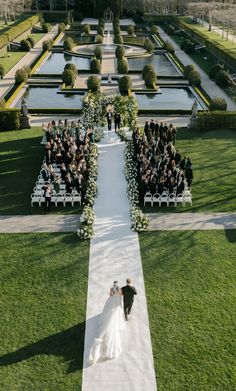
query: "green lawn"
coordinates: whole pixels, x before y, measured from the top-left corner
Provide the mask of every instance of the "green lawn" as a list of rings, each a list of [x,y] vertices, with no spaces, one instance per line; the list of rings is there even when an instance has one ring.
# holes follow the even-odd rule
[[[215,231],[176,231],[144,233],[140,235],[140,241],[148,307],[156,374],[159,391],[230,391],[234,389],[235,381],[235,351],[233,345],[235,338],[235,273],[236,231]]]
[[[236,131],[227,129],[207,131],[193,131],[186,128],[178,129],[176,147],[180,152],[182,156],[191,156],[193,164],[194,178],[192,186],[193,202],[192,208],[188,203],[185,207],[179,206],[176,208],[173,206],[167,208],[165,207],[160,208],[156,206],[152,208],[148,206],[144,208],[145,212],[155,212],[159,211],[176,212],[236,212],[236,189],[235,185],[236,181]]]
[[[88,263],[89,253],[89,241],[79,241],[77,234],[0,234],[0,307],[1,311],[0,324],[1,332],[0,341],[0,390],[5,391],[77,391],[81,389],[86,308]]]
[[[30,196],[32,192],[39,174],[43,159],[44,151],[44,147],[40,143],[42,136],[42,132],[40,127],[35,127],[31,129],[7,132],[0,132],[0,215],[11,214],[41,214],[44,210],[35,205],[31,207],[31,201]],[[81,207],[77,204],[73,207],[69,207],[58,206],[55,210],[52,206],[52,213],[81,213]]]
[[[7,73],[13,66],[15,66],[18,62],[27,52],[15,51],[17,52],[11,51],[13,52],[8,52],[4,55],[0,57],[0,62],[5,68]]]
[[[34,33],[30,34],[33,38],[35,41],[36,44],[40,39],[42,39],[45,34],[46,33]]]

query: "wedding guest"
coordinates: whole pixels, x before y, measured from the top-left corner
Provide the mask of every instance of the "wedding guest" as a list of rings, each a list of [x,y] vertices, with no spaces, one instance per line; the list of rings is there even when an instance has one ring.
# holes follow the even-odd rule
[[[115,131],[116,133],[117,129],[120,129],[121,118],[120,113],[116,112],[115,111],[114,117],[115,127]]]

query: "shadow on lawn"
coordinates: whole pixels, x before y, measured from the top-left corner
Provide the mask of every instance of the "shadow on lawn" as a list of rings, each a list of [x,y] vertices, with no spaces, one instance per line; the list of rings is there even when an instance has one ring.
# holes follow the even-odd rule
[[[85,322],[83,322],[70,328],[45,338],[37,342],[27,346],[21,348],[14,352],[5,355],[0,357],[0,366],[6,366],[22,362],[31,358],[38,355],[47,355],[62,356],[68,364],[67,374],[83,369],[84,335],[85,337]]]

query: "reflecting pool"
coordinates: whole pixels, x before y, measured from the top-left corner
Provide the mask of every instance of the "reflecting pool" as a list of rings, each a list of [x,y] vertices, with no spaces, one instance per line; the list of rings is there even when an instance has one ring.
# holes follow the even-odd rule
[[[178,72],[170,61],[165,54],[154,54],[148,57],[130,58],[128,60],[129,67],[129,70],[136,71],[142,71],[143,67],[148,64],[152,64],[158,76],[178,76],[179,74]]]
[[[75,64],[76,68],[79,70],[90,70],[90,60],[89,58],[73,56],[67,54],[61,53],[52,53],[51,55],[41,67],[37,72],[37,73],[42,74],[62,74],[63,71],[66,64],[71,63]]]

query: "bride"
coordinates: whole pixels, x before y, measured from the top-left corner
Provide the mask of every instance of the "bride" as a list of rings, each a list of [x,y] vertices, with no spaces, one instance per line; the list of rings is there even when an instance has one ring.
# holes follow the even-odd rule
[[[89,363],[93,364],[101,360],[117,358],[120,354],[122,350],[121,345],[121,338],[120,333],[125,324],[123,307],[122,292],[119,286],[117,281],[114,281],[112,288],[110,290],[110,296],[107,300],[104,307],[100,320],[99,335],[94,341],[90,350],[89,357]]]

